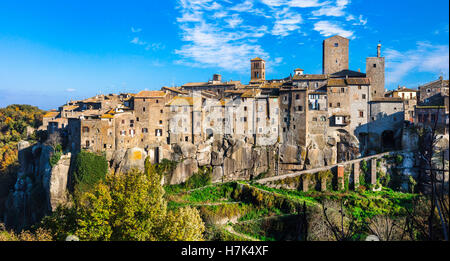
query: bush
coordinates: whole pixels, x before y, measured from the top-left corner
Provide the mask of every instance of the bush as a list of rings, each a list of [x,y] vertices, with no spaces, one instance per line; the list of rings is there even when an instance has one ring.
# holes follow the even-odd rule
[[[81,151],[77,156],[75,161],[74,178],[75,183],[74,186],[76,192],[84,192],[88,191],[99,181],[104,179],[107,173],[108,169],[108,163],[104,155],[99,155],[85,151]]]
[[[193,189],[209,185],[211,184],[211,177],[212,169],[207,167],[203,168],[200,168],[198,172],[196,173],[186,181],[185,186],[188,189]]]

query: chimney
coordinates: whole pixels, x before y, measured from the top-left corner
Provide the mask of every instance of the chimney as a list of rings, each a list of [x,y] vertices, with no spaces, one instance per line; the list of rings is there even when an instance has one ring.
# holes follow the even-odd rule
[[[381,57],[381,44],[378,44],[377,47],[377,57]]]

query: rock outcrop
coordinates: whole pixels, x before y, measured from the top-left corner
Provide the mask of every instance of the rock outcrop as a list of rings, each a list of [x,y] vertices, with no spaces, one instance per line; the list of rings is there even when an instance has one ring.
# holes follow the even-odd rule
[[[70,153],[67,155],[63,155],[56,165],[51,168],[49,160],[53,151],[52,147],[38,144],[32,146],[27,142],[20,141],[18,145],[20,169],[17,175],[17,179],[13,189],[9,194],[5,206],[5,211],[3,220],[6,224],[19,230],[28,228],[50,212],[55,210],[58,205],[66,203],[67,197],[67,186],[71,157]]]

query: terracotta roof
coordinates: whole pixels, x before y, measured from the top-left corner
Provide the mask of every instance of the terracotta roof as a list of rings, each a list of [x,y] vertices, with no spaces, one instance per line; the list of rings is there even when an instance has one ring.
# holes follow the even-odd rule
[[[68,106],[64,106],[63,109],[66,110],[74,110],[80,107],[76,105],[70,105]]]
[[[101,116],[101,118],[114,118],[115,113],[116,115],[115,109],[112,109],[110,110]]]
[[[400,98],[394,97],[380,97],[378,98],[372,98],[371,102],[402,102],[404,101]]]
[[[347,79],[346,80],[347,84],[350,85],[370,85],[370,79],[368,78],[349,78]]]
[[[328,79],[328,77],[327,75],[319,74],[305,74],[303,75],[295,75],[293,76],[293,80],[324,80]]]
[[[160,97],[164,97],[166,95],[165,92],[161,91],[142,91],[135,95],[135,98],[149,98]]]
[[[264,60],[258,57],[255,58],[250,60],[253,61],[262,61]]]
[[[183,87],[197,87],[220,86],[238,85],[242,84],[239,82],[241,81],[230,81],[226,82],[218,82],[214,83],[206,82],[197,82],[187,83],[182,86]]]
[[[253,98],[257,96],[261,93],[261,90],[259,89],[252,89],[248,90],[240,96],[243,98]]]
[[[303,70],[304,69],[298,68],[293,71],[305,71]]]
[[[327,86],[332,87],[342,87],[347,86],[345,79],[329,79],[327,85]]]
[[[174,92],[182,94],[187,94],[187,92],[182,90],[180,89],[182,88],[168,87],[164,87],[161,89],[164,89]]]
[[[198,101],[199,105],[202,101],[202,98],[200,97],[180,97],[178,96],[173,98],[165,105],[176,106],[193,106],[195,102],[196,104]]]
[[[392,92],[418,92],[418,90],[406,88],[402,88],[402,89],[393,90]]]

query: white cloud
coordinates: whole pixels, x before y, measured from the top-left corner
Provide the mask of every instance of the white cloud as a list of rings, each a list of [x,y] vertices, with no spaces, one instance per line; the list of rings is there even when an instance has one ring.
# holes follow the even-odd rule
[[[144,45],[147,43],[144,41],[140,40],[140,38],[138,37],[134,37],[130,42],[130,43],[138,45]]]
[[[137,28],[131,27],[131,31],[134,33],[138,33],[142,31],[142,29],[141,28]]]
[[[248,0],[245,1],[230,8],[230,10],[240,12],[247,12],[252,10],[253,8],[253,2]]]
[[[346,7],[350,2],[349,0],[338,0],[334,3],[329,3],[318,10],[313,11],[312,14],[315,16],[333,16],[338,17],[346,15],[346,13],[344,10]]]
[[[65,92],[75,92],[76,90],[77,89],[69,88],[65,90],[67,91]]]
[[[303,37],[310,35],[310,31],[316,31],[325,36],[329,36],[335,34],[354,39],[354,27],[366,24],[368,20],[359,15],[347,13],[345,8],[350,4],[350,0],[238,0],[234,1],[228,0],[178,0],[179,15],[176,19],[184,44],[174,52],[180,56],[178,63],[188,64],[194,66],[215,66],[228,70],[237,71],[243,69],[248,70],[248,60],[258,55],[267,60],[268,64],[274,65],[278,64],[268,54],[260,43],[262,37],[269,38],[285,38],[292,35]],[[321,21],[322,16],[333,16],[343,21]],[[350,22],[359,25],[351,25]]]
[[[449,74],[449,45],[433,45],[428,42],[416,42],[416,49],[401,52],[393,49],[388,49],[385,51],[386,61],[386,75],[387,77],[386,84],[399,84],[408,74],[416,72],[427,72],[434,73],[437,75],[444,73]]]
[[[334,35],[339,35],[346,38],[354,39],[354,35],[353,37],[354,32],[342,29],[338,24],[327,21],[320,21],[314,24],[314,30],[318,31],[322,36],[328,37]]]
[[[225,20],[225,22],[227,22],[230,28],[234,28],[239,25],[243,23],[243,20],[238,16],[240,15],[234,14],[233,14],[231,18]]]

